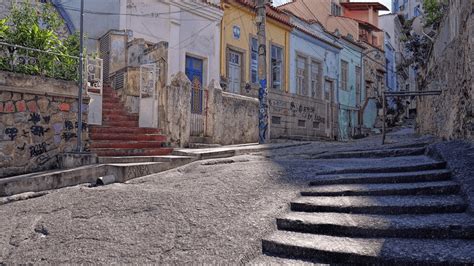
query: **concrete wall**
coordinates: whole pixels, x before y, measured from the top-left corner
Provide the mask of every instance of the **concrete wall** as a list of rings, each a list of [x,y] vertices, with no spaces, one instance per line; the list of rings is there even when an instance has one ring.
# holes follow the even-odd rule
[[[76,146],[77,114],[78,110],[77,99],[77,87],[76,83],[0,71],[0,177],[15,175],[54,168],[58,167],[58,154],[73,151]],[[87,116],[87,98],[83,107],[84,116],[83,137],[86,150],[88,149]]]
[[[253,143],[258,142],[258,120],[259,104],[258,99],[250,97],[224,92],[222,90],[217,82],[211,82],[208,92],[209,98],[209,105],[206,135],[212,138],[212,142],[225,145],[245,143]]]
[[[467,139],[474,140],[474,69],[473,65],[474,59],[474,1],[454,0],[449,2],[449,9],[442,21],[432,50],[421,86],[422,90],[442,90],[442,94],[438,96],[424,97],[417,101],[417,129],[419,133],[430,133],[446,139]]]
[[[328,103],[319,99],[292,94],[271,90],[268,95],[269,103],[270,135],[271,138],[306,139],[331,139],[335,134],[334,129],[337,125],[337,113],[335,108],[335,104]]]
[[[217,81],[212,80],[204,94],[207,99],[207,108],[204,113],[208,115],[204,120],[204,136],[210,139],[211,143],[224,145],[246,143],[253,143],[258,142],[258,116],[259,104],[256,98],[248,97],[224,92]],[[160,120],[160,126],[173,146],[182,147],[188,147],[190,140],[191,126],[191,83],[184,73],[178,73],[172,81],[170,86],[167,86],[162,89],[163,93],[162,99],[164,104],[163,113],[164,119]]]

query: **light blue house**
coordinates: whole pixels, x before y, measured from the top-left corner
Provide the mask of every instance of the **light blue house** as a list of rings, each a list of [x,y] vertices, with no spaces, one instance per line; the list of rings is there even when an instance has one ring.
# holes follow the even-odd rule
[[[343,48],[340,57],[340,64],[339,103],[339,135],[341,140],[347,140],[356,133],[356,129],[359,128],[360,122],[360,106],[366,96],[365,91],[362,86],[363,74],[361,66],[361,55],[364,48],[356,43],[352,38],[343,36],[339,38]]]
[[[295,96],[295,98],[305,102],[312,106],[316,112],[313,121],[313,128],[319,131],[322,135],[333,139],[338,136],[337,105],[338,99],[339,69],[340,53],[342,48],[336,38],[332,38],[325,31],[319,23],[310,23],[292,15],[291,22],[295,26],[290,36],[289,66],[290,88],[289,92]]]
[[[340,140],[348,140],[356,131],[360,124],[360,107],[361,103],[366,96],[362,85],[363,73],[361,66],[361,56],[364,47],[360,45],[350,36],[337,36],[328,32],[317,22],[309,23],[296,17],[292,17],[292,23],[296,26],[291,36],[290,47],[290,70],[291,88],[293,93],[298,93],[298,59],[305,53],[314,55],[315,58],[322,58],[324,69],[323,73],[324,75],[323,87],[327,95],[331,98],[331,102],[337,105],[332,115],[335,122],[335,135]]]

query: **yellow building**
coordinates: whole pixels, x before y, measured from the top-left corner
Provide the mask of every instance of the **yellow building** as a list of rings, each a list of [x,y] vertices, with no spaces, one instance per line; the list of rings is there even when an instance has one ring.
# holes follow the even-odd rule
[[[222,5],[224,13],[221,30],[221,66],[220,73],[227,81],[226,91],[246,95],[255,95],[255,91],[250,89],[258,87],[258,52],[256,18],[256,10],[255,6],[251,0],[223,0]],[[267,5],[266,35],[267,39],[267,65],[268,81],[267,83],[270,93],[272,89],[287,92],[289,91],[289,49],[290,33],[292,29],[288,16],[280,11]]]

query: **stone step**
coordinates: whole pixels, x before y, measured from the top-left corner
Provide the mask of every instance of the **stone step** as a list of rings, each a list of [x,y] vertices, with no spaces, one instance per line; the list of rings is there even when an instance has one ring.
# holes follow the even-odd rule
[[[371,215],[355,214],[333,213],[312,213],[292,212],[282,217],[277,219],[277,226],[279,230],[328,235],[354,237],[388,237],[411,238],[435,238],[474,239],[474,217],[465,213],[461,213],[418,215]]]
[[[195,157],[183,156],[166,155],[162,156],[130,156],[108,157],[99,157],[98,159],[99,163],[107,164],[112,163],[129,163],[152,162],[167,162],[184,164],[189,163],[195,160]]]
[[[423,195],[446,194],[455,194],[460,191],[460,187],[457,183],[450,181],[441,181],[439,182],[402,183],[376,184],[346,184],[315,186],[306,189],[301,192],[301,196],[364,196],[403,195]]]
[[[223,145],[217,144],[213,144],[197,143],[189,143],[189,148],[194,149],[202,149],[215,148],[220,147]]]
[[[131,116],[127,115],[115,114],[110,114],[108,115],[103,115],[103,120],[104,124],[106,122],[123,121],[130,121],[139,123],[138,122],[138,117]]]
[[[103,141],[112,140],[134,141],[152,141],[165,142],[166,140],[166,136],[157,134],[123,134],[125,133],[119,134],[95,133],[91,133],[89,137],[93,140],[105,140]]]
[[[338,197],[301,197],[291,202],[290,205],[292,211],[309,212],[331,212],[354,213],[379,214],[418,214],[441,213],[448,213],[465,212],[467,205],[461,196],[376,196],[372,197],[360,196],[340,196]]]
[[[397,161],[392,164],[385,159],[379,158],[379,164],[383,159],[386,165],[382,166],[367,166],[368,163],[370,165],[369,161],[365,162],[368,159],[364,159],[364,162],[360,161],[358,162],[363,166],[351,167],[350,166],[354,159],[338,159],[328,160],[328,165],[334,165],[335,170],[319,171],[316,175],[343,174],[350,173],[390,173],[411,172],[431,170],[440,169],[446,169],[446,162],[429,161],[425,162],[418,162],[416,161],[424,157],[421,156],[412,156],[405,159],[412,158],[412,163],[400,165],[396,165]]]
[[[359,151],[352,151],[329,153],[318,155],[311,158],[315,159],[327,159],[350,158],[378,158],[389,157],[410,156],[421,155],[425,153],[425,148],[424,147],[420,148],[412,148],[390,149],[371,150]]]
[[[107,117],[111,116],[116,117],[124,117],[129,118],[136,119],[140,118],[138,114],[130,114],[128,113],[124,110],[118,108],[116,109],[103,109],[102,112],[103,116],[107,116]]]
[[[173,148],[158,148],[136,149],[113,149],[102,148],[98,149],[90,149],[99,156],[103,157],[118,156],[151,156],[168,155],[172,152]]]
[[[119,134],[123,134],[121,133],[128,134],[160,134],[162,130],[155,128],[150,128],[128,127],[118,127],[96,126],[90,126],[89,128],[89,132],[92,133],[98,133]]]
[[[337,263],[352,264],[356,263],[365,264],[421,264],[425,265],[436,264],[462,264],[466,265],[474,263],[474,240],[444,239],[440,240],[424,239],[380,238],[352,238],[321,235],[300,233],[284,231],[278,231],[262,241],[262,249],[265,254],[328,263]]]
[[[335,174],[318,176],[310,182],[310,186],[341,184],[358,184],[381,183],[405,183],[418,182],[441,181],[451,179],[451,171],[444,169],[436,169],[434,170],[429,170],[412,172],[388,173],[361,173]]]
[[[116,105],[114,106],[121,105],[121,102],[119,98],[103,98],[102,103],[103,105],[107,105],[108,107],[109,103],[111,105]]]
[[[138,128],[139,124],[138,121],[127,121],[129,120],[123,121],[117,121],[112,120],[110,121],[104,120],[103,122],[103,126],[112,127],[133,127]]]
[[[126,149],[132,149],[153,148],[159,148],[163,147],[166,143],[159,141],[134,141],[112,140],[95,140],[93,141],[92,141],[90,146],[92,149],[101,148],[105,148]]]

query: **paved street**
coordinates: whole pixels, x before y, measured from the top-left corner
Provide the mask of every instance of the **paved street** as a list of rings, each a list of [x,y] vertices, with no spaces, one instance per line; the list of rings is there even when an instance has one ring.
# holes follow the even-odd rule
[[[297,197],[299,191],[303,190],[318,171],[332,171],[336,169],[365,167],[368,161],[361,159],[326,160],[310,158],[337,151],[347,150],[375,149],[380,143],[379,136],[349,143],[333,143],[315,142],[304,146],[268,151],[228,158],[198,161],[173,170],[133,180],[127,183],[93,188],[84,185],[57,190],[41,197],[7,204],[0,206],[0,263],[27,263],[31,262],[58,263],[116,262],[133,263],[159,262],[164,263],[248,263],[261,255],[261,240],[275,230],[274,219],[288,211],[288,203]],[[430,138],[417,138],[407,132],[389,135],[389,147],[417,143],[425,143]],[[371,159],[371,166],[397,165],[411,164],[411,156],[389,159]]]

